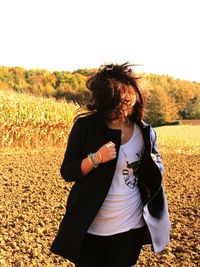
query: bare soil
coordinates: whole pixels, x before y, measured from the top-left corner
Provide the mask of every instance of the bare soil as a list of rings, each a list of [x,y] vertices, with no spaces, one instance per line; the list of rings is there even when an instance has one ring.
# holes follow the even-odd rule
[[[64,153],[64,149],[37,149],[39,150],[2,151],[0,154],[0,226],[0,266],[3,267],[30,267],[74,266],[73,264],[50,252],[49,248],[58,228],[59,223],[65,211],[65,206],[69,190],[71,185],[66,183],[61,177],[59,173],[60,166]],[[144,246],[138,262],[137,266],[182,266],[200,266],[199,221],[199,171],[200,155],[182,154],[164,152],[162,153],[165,169],[163,181],[169,204],[172,229],[171,232],[171,241],[166,250],[159,254],[155,254],[151,251],[150,246]]]
[[[200,120],[196,119],[197,120],[180,120],[180,123],[186,125],[200,125]]]

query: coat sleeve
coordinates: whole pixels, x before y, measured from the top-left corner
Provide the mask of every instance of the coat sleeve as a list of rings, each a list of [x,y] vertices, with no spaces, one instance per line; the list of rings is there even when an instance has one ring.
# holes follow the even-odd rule
[[[81,169],[81,163],[83,159],[83,147],[82,142],[81,119],[77,119],[79,120],[76,120],[69,135],[67,146],[64,156],[64,157],[60,170],[61,175],[64,179],[65,181],[70,182],[79,180],[83,175]]]
[[[151,151],[153,160],[154,160],[158,167],[161,173],[163,173],[164,169],[163,163],[161,157],[160,153],[158,149],[157,139],[157,135],[154,129],[152,127],[151,129],[151,133],[150,131],[151,137]]]

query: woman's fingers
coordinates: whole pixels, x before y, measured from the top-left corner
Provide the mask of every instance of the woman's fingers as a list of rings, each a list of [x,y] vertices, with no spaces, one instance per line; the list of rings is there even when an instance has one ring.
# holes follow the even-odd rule
[[[102,156],[102,162],[106,162],[111,160],[115,158],[116,158],[116,151],[115,144],[113,142],[109,141],[109,142],[102,146],[99,151],[100,151],[100,152]]]
[[[113,142],[109,141],[106,145],[108,148],[111,147],[115,147],[115,144]]]
[[[112,159],[116,157],[116,151],[115,144],[114,143],[110,141],[111,142],[109,142],[106,144],[108,153],[108,157],[109,155],[111,160]]]
[[[110,141],[110,142],[106,144],[107,149],[109,153],[110,154],[114,154],[112,153],[116,152],[115,144]]]

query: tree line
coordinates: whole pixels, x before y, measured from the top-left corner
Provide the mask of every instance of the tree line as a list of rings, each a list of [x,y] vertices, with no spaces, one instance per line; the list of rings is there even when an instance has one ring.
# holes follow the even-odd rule
[[[145,120],[149,122],[153,125],[161,125],[173,122],[182,119],[200,119],[200,83],[176,79],[167,75],[161,75],[141,73],[137,75],[140,76],[139,85],[144,92],[146,97],[146,105]],[[39,69],[27,70],[21,67],[0,67],[0,90],[9,90],[11,89],[21,93],[30,93],[37,96],[53,97],[57,99],[64,99],[68,101],[73,101],[83,106],[89,100],[90,94],[85,85],[86,80],[91,74],[95,73],[96,69],[79,69],[73,72],[63,71],[57,71],[51,72],[45,69]]]

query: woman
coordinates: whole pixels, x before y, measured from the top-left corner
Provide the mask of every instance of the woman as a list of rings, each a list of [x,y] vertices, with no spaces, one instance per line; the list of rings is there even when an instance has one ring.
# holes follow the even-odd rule
[[[166,199],[162,186],[162,176],[163,166],[157,146],[155,131],[147,124],[143,122],[143,115],[144,103],[143,96],[138,86],[136,78],[128,63],[120,65],[103,65],[93,76],[89,78],[86,85],[91,92],[91,100],[87,107],[87,113],[77,117],[70,134],[67,147],[61,169],[61,175],[68,182],[75,182],[68,197],[66,212],[62,221],[57,235],[51,247],[51,251],[68,259],[73,262],[79,267],[119,267],[130,267],[136,264],[142,245],[150,242],[155,253],[163,250],[169,241],[169,230],[170,226]]]

